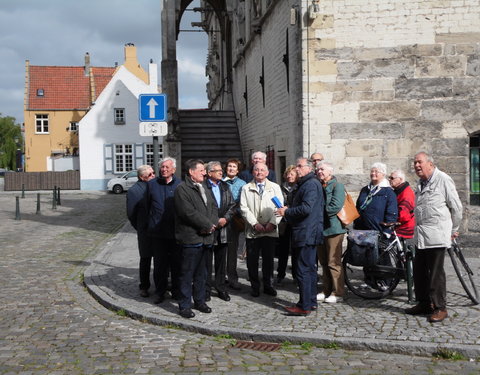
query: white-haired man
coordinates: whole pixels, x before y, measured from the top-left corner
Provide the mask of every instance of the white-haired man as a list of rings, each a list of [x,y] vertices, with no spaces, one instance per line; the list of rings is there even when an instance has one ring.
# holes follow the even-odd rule
[[[239,173],[238,177],[243,180],[247,183],[251,182],[253,179],[253,169],[256,164],[260,163],[267,164],[267,155],[263,152],[257,151],[252,154],[251,161],[251,166],[249,169],[245,169]],[[268,169],[268,177],[269,181],[276,183],[276,175],[274,169]]]

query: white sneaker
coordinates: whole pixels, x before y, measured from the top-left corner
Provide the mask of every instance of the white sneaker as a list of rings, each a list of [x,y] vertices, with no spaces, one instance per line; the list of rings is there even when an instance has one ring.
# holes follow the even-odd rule
[[[317,293],[316,300],[317,298],[317,302],[324,302],[326,297],[324,293],[323,292],[318,294]]]
[[[333,295],[333,294],[323,300],[325,301],[323,302],[328,303],[333,303],[342,302],[343,298],[338,296]]]

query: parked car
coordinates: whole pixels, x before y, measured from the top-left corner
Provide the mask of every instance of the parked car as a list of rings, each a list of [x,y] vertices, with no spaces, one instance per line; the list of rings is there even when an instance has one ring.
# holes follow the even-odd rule
[[[7,170],[3,168],[0,168],[0,176],[4,176],[6,174],[4,173],[8,171]]]
[[[120,194],[125,191],[126,191],[138,181],[137,173],[136,169],[125,174],[120,177],[116,177],[109,180],[107,184],[107,189],[112,192],[116,194]]]

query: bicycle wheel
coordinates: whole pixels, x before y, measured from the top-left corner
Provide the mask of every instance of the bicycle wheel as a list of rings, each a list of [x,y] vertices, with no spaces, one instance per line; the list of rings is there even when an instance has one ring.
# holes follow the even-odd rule
[[[357,266],[353,265],[348,262],[349,257],[345,255],[342,263],[344,272],[344,277],[347,287],[357,296],[367,299],[380,299],[385,297],[391,293],[397,286],[404,271],[401,262],[398,258],[393,250],[388,250],[381,252],[378,261],[375,265],[369,266]]]
[[[473,279],[473,273],[468,265],[457,243],[453,243],[451,248],[448,248],[448,252],[450,256],[454,269],[464,289],[468,296],[475,305],[479,303],[479,299],[478,292]]]

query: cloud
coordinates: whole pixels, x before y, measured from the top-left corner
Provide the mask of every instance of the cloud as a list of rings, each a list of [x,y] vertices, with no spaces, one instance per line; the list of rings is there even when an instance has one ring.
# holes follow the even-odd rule
[[[0,1],[0,58],[2,62],[0,73],[0,113],[15,117],[19,123],[23,121],[23,96],[25,81],[25,59],[34,65],[83,66],[85,53],[89,51],[92,66],[112,66],[117,62],[121,65],[124,61],[124,43],[134,43],[137,47],[137,55],[140,64],[146,69],[151,58],[160,66],[162,56],[161,41],[161,12],[163,0],[43,0],[17,0],[13,1]],[[192,97],[187,103],[205,103],[202,107],[206,107],[205,81],[203,83],[207,49],[206,36],[202,33],[181,33],[177,44],[180,76],[179,81],[179,93],[188,92]],[[199,14],[192,12],[185,12],[182,21],[182,28],[187,28],[192,20],[198,21]],[[199,6],[198,0],[194,1],[189,7]],[[184,73],[188,77],[185,84]]]

